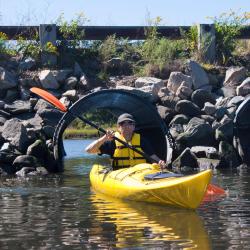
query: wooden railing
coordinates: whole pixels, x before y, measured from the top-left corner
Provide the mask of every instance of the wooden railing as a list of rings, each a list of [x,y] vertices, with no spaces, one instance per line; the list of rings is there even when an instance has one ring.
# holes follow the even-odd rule
[[[153,27],[145,26],[79,26],[79,32],[84,31],[84,40],[104,40],[108,36],[115,34],[119,38],[121,37],[130,39],[131,40],[142,40],[146,38],[146,30]],[[0,26],[0,32],[4,32],[10,40],[16,40],[20,35],[28,39],[34,39],[34,34],[39,34],[39,39],[42,47],[48,42],[56,43],[56,40],[61,40],[62,36],[59,27],[54,24],[42,24],[39,26]],[[198,39],[199,48],[205,47],[201,44],[209,39],[211,43],[206,50],[204,57],[209,61],[215,61],[215,44],[216,40],[214,26],[213,24],[199,24],[198,27],[199,34]],[[158,26],[157,29],[159,36],[166,37],[170,39],[181,39],[183,35],[184,31],[188,31],[192,26]],[[250,26],[244,26],[237,37],[239,39],[250,39]],[[56,64],[56,55],[49,56],[50,63]],[[47,55],[42,55],[42,62],[46,64],[48,60]],[[204,53],[204,49],[202,52]]]
[[[79,31],[84,31],[85,36],[84,36],[86,40],[104,40],[108,36],[115,34],[119,37],[127,38],[131,40],[141,40],[145,39],[145,30],[149,29],[149,26],[79,26]],[[20,35],[21,35],[28,39],[32,39],[34,32],[39,32],[40,26],[0,26],[0,32],[4,32],[10,39],[14,39]],[[188,31],[192,26],[158,26],[157,31],[160,36],[166,37],[172,39],[178,39],[182,38],[182,31]],[[244,26],[237,37],[239,39],[250,39],[250,26]],[[59,40],[62,39],[62,35],[59,30],[59,26],[56,26],[57,39]]]

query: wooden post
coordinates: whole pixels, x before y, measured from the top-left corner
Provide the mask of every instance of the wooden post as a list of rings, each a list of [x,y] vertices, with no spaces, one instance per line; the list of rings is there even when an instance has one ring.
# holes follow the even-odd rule
[[[40,24],[39,28],[39,32],[40,42],[42,50],[41,55],[41,61],[42,65],[48,65],[48,66],[57,64],[57,58],[56,54],[46,52],[44,49],[48,42],[51,42],[55,47],[56,45],[56,25],[54,24]]]
[[[198,27],[198,49],[202,56],[202,59],[206,62],[211,63],[215,62],[216,56],[216,46],[215,29],[214,24],[199,24]]]

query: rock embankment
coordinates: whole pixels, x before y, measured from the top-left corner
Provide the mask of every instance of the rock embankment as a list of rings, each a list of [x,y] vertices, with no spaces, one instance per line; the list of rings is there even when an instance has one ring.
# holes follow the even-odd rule
[[[240,143],[234,133],[234,126],[233,122],[237,108],[250,95],[250,80],[244,67],[232,67],[228,68],[216,67],[206,72],[199,64],[193,61],[188,61],[185,72],[171,72],[169,78],[164,80],[152,77],[121,76],[111,77],[108,82],[97,81],[87,77],[77,63],[73,69],[51,70],[30,70],[34,65],[33,60],[24,62],[9,61],[0,67],[0,174],[15,174],[20,175],[33,174],[45,174],[49,172],[56,172],[61,170],[53,156],[52,137],[57,124],[63,114],[45,101],[36,97],[30,93],[29,89],[34,86],[48,90],[57,97],[68,107],[91,90],[97,91],[104,88],[116,88],[135,92],[140,95],[148,97],[151,102],[155,104],[160,115],[169,127],[172,136],[175,142],[174,160],[173,165],[179,168],[187,166],[194,168],[210,165],[216,168],[238,167],[244,158]]]

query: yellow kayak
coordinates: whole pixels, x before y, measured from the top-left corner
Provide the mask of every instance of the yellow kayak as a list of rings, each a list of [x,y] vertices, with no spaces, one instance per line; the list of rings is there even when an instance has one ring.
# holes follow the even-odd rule
[[[145,177],[157,175],[160,169],[156,166],[151,164],[143,163],[144,164],[139,164],[133,167],[120,169],[115,171],[110,171],[107,167],[100,165],[94,165],[90,173],[90,181],[92,186],[95,191],[117,198],[163,204],[192,209],[196,209],[201,203],[211,179],[212,175],[212,170],[206,170],[199,173],[187,176],[177,177],[172,173],[168,171],[170,177],[160,179],[154,178],[150,179]]]

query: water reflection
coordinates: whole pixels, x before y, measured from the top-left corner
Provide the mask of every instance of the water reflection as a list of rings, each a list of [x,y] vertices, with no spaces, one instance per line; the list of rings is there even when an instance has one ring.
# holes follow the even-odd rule
[[[104,163],[107,159],[86,155],[80,158],[81,153],[77,152],[84,148],[84,142],[77,141],[69,146],[77,154],[72,157],[66,157],[65,162],[65,172],[61,174],[38,177],[16,178],[4,177],[0,178],[0,249],[24,250],[31,249],[114,249],[118,248],[133,249],[229,249],[248,249],[250,244],[250,212],[249,208],[250,202],[250,170],[242,169],[233,172],[215,173],[214,178],[215,183],[230,190],[228,196],[220,200],[203,204],[196,212],[192,211],[136,202],[116,200],[111,198],[95,194],[90,190],[88,174],[93,163]]]
[[[210,249],[209,237],[203,225],[202,219],[194,211],[172,208],[161,206],[141,203],[141,202],[124,201],[101,195],[102,194],[93,193],[90,198],[94,208],[92,211],[92,216],[97,219],[92,231],[95,236],[98,231],[100,237],[98,241],[101,242],[105,242],[105,232],[113,230],[112,240],[117,248],[132,247],[140,247],[144,246],[151,247],[167,247],[175,249]]]

